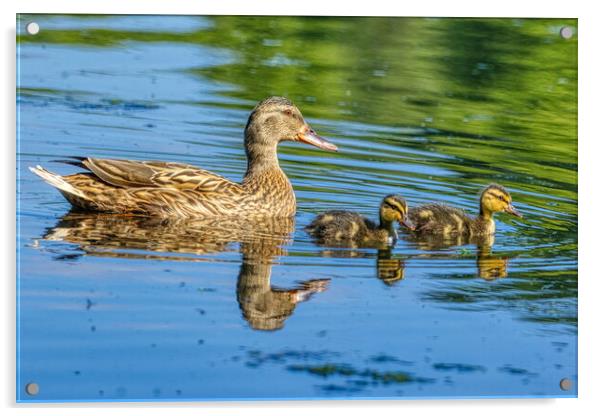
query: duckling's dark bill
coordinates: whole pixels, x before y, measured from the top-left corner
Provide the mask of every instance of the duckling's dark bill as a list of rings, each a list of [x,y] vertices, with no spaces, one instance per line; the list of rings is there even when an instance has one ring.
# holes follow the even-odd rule
[[[509,204],[505,211],[507,213],[513,215],[517,217],[522,218],[523,216],[514,206]]]
[[[325,139],[317,134],[313,130],[310,129],[298,135],[298,140],[305,143],[312,145],[325,150],[334,151],[338,151],[337,146],[329,142]]]
[[[415,229],[415,227],[413,223],[408,219],[405,219],[400,221],[401,225],[402,225],[408,229],[412,231],[416,230]]]

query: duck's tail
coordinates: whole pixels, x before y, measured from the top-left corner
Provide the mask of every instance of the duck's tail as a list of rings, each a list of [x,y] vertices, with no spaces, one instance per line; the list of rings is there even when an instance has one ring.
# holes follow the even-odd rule
[[[82,199],[87,199],[84,193],[71,185],[71,184],[64,180],[64,178],[60,176],[45,169],[39,165],[35,167],[28,167],[32,172],[41,177],[45,181],[49,184],[55,187],[65,194],[69,194]]]

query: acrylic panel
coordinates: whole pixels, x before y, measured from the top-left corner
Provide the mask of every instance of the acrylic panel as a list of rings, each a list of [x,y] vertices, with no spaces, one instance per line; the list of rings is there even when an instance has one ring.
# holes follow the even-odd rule
[[[457,398],[462,397],[577,397],[577,19],[412,18],[105,15],[18,15],[17,20],[17,396],[18,402]],[[332,213],[313,229],[306,226],[331,209],[359,214]],[[463,210],[470,218],[450,208],[415,208],[435,202]],[[246,124],[256,104],[271,96],[286,97],[266,102]],[[28,34],[26,24],[36,22],[40,31]]]

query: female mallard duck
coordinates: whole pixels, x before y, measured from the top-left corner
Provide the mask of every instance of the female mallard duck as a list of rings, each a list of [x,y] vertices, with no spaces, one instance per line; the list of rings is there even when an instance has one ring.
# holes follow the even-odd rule
[[[382,201],[380,208],[380,223],[376,224],[356,213],[347,211],[328,211],[318,216],[306,227],[306,231],[321,243],[328,245],[355,246],[380,246],[394,243],[397,237],[394,225],[396,221],[408,228],[414,229],[407,217],[408,208],[405,199],[398,195],[388,195]]]
[[[191,165],[171,162],[121,160],[86,158],[67,162],[90,171],[62,177],[39,166],[30,169],[60,191],[74,207],[85,210],[127,214],[172,217],[203,217],[234,216],[257,217],[263,216],[286,217],[294,215],[296,208],[295,196],[291,184],[279,165],[277,155],[277,145],[283,141],[299,141],[327,150],[336,151],[337,147],[316,134],[304,120],[299,109],[283,97],[271,97],[258,104],[252,112],[246,125],[244,142],[247,159],[247,171],[241,184],[235,183],[221,176]]]
[[[495,233],[495,223],[492,216],[497,212],[505,212],[518,217],[523,217],[511,204],[512,200],[510,195],[501,185],[491,184],[482,191],[480,198],[480,214],[475,218],[469,217],[460,209],[440,204],[428,204],[410,209],[408,216],[415,226],[415,233],[420,234],[450,236],[454,235],[477,236],[487,235]]]

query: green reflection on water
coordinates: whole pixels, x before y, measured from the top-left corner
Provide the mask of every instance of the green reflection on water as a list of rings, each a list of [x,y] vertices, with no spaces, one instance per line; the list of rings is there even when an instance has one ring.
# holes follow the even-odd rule
[[[531,19],[324,18],[320,17],[222,17],[212,17],[213,28],[189,33],[138,32],[100,29],[43,31],[35,37],[19,36],[17,41],[110,46],[126,41],[198,43],[235,50],[237,59],[230,64],[190,69],[201,76],[236,86],[227,94],[253,102],[271,94],[285,95],[302,104],[304,113],[309,116],[394,126],[422,126],[435,129],[416,147],[456,157],[449,165],[462,174],[456,181],[474,180],[481,182],[503,178],[506,184],[521,184],[520,188],[527,191],[541,190],[542,186],[563,198],[574,199],[576,192],[577,41],[561,39],[557,31],[564,25],[576,26],[576,20]],[[576,214],[575,204],[563,204],[566,213]],[[526,203],[534,199],[523,194]]]

